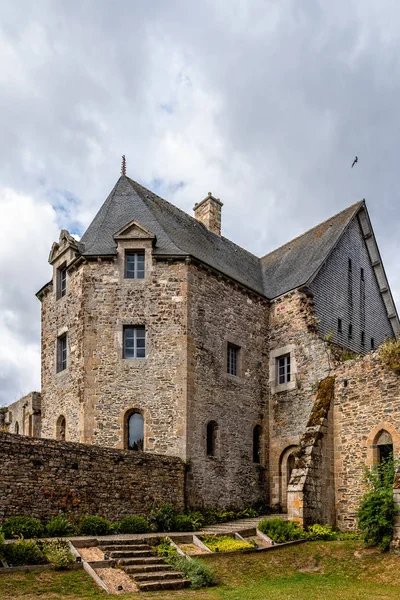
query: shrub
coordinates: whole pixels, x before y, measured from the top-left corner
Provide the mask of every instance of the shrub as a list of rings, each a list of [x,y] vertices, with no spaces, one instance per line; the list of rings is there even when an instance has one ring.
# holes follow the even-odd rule
[[[1,527],[0,528],[0,558],[2,558],[4,556],[5,540],[4,534]]]
[[[160,506],[155,506],[151,509],[149,517],[150,522],[153,524],[157,531],[164,532],[168,532],[173,530],[174,521],[176,516],[176,510],[172,505],[168,503]]]
[[[44,528],[42,524],[39,520],[32,517],[20,516],[15,517],[10,517],[3,523],[2,527],[5,537],[9,539],[22,536],[27,539],[33,538],[42,537],[44,533]]]
[[[143,517],[139,516],[127,516],[122,519],[118,524],[118,533],[145,533],[151,531],[151,527],[147,519]]]
[[[213,552],[226,552],[242,550],[248,550],[254,548],[254,544],[227,536],[205,535],[202,539],[206,546]]]
[[[160,556],[164,557],[168,562],[173,559],[177,557],[177,551],[175,547],[171,545],[170,541],[165,538],[161,539],[155,548],[156,553]]]
[[[85,516],[80,520],[79,525],[79,530],[80,534],[85,535],[109,535],[112,531],[112,525],[110,521],[101,517],[95,516]]]
[[[385,341],[382,345],[380,351],[381,360],[384,365],[395,372],[400,374],[400,339],[391,339]]]
[[[179,532],[186,532],[195,531],[194,523],[192,518],[188,515],[178,515],[174,518],[173,525],[173,530]]]
[[[303,529],[298,526],[297,523],[290,521],[286,521],[279,518],[274,518],[272,519],[265,519],[258,524],[258,529],[272,539],[275,543],[282,543],[306,538],[306,534]]]
[[[15,566],[42,564],[46,562],[45,558],[38,545],[35,541],[27,541],[20,537],[16,542],[4,545],[4,555],[7,562]]]
[[[192,510],[193,511],[189,511],[187,515],[190,519],[192,523],[192,531],[198,531],[202,529],[205,525],[206,521],[204,516],[203,515],[200,511]]]
[[[42,542],[42,551],[48,563],[49,563],[56,569],[64,569],[68,568],[70,564],[74,563],[74,558],[69,549],[68,543],[64,540],[54,540]]]
[[[173,567],[183,573],[190,580],[192,589],[198,589],[202,587],[215,585],[215,574],[209,567],[197,559],[193,559],[189,561],[183,557],[177,557],[173,563]]]
[[[369,546],[377,546],[383,551],[388,550],[393,536],[394,525],[394,521],[397,510],[393,497],[394,462],[391,458],[371,469],[366,468],[365,475],[367,484],[369,489],[364,495],[357,514],[358,525],[363,537],[365,544]]]
[[[46,526],[45,529],[46,535],[49,537],[65,537],[73,535],[74,531],[72,526],[68,520],[64,515],[61,514],[52,518]]]
[[[307,529],[306,536],[308,540],[315,541],[330,541],[338,539],[339,534],[333,530],[331,526],[327,525],[314,524]]]

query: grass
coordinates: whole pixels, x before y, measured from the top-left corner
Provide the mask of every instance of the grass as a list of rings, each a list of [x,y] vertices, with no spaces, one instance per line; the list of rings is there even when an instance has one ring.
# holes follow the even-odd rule
[[[187,590],[170,592],[146,593],[146,600],[191,600],[263,600],[270,597],[276,600],[357,600],[361,599],[390,600],[398,599],[400,582],[399,555],[383,554],[374,549],[364,549],[360,542],[349,541],[345,542],[316,542],[279,549],[272,552],[214,556],[205,560],[206,564],[215,568],[219,584],[213,588],[194,591]],[[83,571],[59,572],[46,571],[26,574],[0,575],[0,600],[22,599],[27,600],[105,600],[108,596],[98,589]],[[124,600],[137,600],[138,594],[121,595]]]

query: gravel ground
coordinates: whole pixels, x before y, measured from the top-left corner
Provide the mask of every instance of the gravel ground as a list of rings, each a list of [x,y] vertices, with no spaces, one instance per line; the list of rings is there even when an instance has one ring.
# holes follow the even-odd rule
[[[120,569],[112,568],[98,568],[94,569],[97,575],[102,579],[109,589],[111,593],[116,594],[138,592],[138,589],[136,585],[133,581],[125,572]],[[118,586],[122,586],[122,591],[117,590]]]

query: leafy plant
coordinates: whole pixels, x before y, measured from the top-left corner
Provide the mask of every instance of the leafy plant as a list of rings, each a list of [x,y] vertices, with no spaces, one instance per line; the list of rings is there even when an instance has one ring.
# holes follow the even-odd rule
[[[194,523],[192,518],[188,515],[178,515],[174,518],[173,525],[173,530],[179,532],[184,532],[195,531]]]
[[[205,535],[202,538],[205,545],[213,552],[228,552],[233,551],[253,549],[254,548],[254,544],[240,540],[227,536]]]
[[[170,504],[167,503],[160,506],[155,506],[151,509],[149,517],[150,522],[154,525],[157,531],[164,532],[168,532],[173,530],[174,521],[177,514],[175,508]]]
[[[338,539],[338,533],[333,530],[331,526],[327,525],[314,524],[307,529],[306,536],[308,540],[315,541],[330,541]]]
[[[395,516],[397,512],[397,508],[393,498],[393,484],[395,467],[393,459],[389,458],[371,469],[366,467],[365,474],[366,482],[369,488],[363,497],[357,514],[358,526],[362,534],[365,544],[369,546],[377,546],[383,551],[388,550],[393,536]]]
[[[74,531],[72,525],[64,515],[60,514],[51,519],[47,524],[45,528],[46,535],[49,537],[65,537],[73,535]]]
[[[5,539],[4,534],[1,527],[0,528],[0,560],[4,555],[5,543]]]
[[[21,536],[27,539],[42,537],[44,533],[44,528],[42,524],[39,520],[32,517],[20,516],[13,517],[10,517],[1,525],[5,536],[8,539]]]
[[[282,543],[306,538],[306,534],[303,529],[299,527],[294,521],[288,521],[278,518],[274,518],[272,519],[265,519],[259,523],[258,528],[262,533],[264,533],[276,543]]]
[[[112,531],[112,526],[111,522],[106,519],[102,517],[94,516],[85,516],[80,520],[79,525],[79,530],[80,534],[85,535],[109,535]]]
[[[69,549],[68,544],[65,540],[59,540],[45,541],[41,543],[42,551],[48,563],[49,563],[56,569],[66,569],[74,562],[74,558],[72,554]]]
[[[46,562],[45,558],[36,541],[28,541],[20,537],[16,542],[4,545],[4,556],[7,562],[15,566],[42,564]]]
[[[209,567],[197,559],[193,559],[189,561],[181,556],[175,558],[172,566],[184,574],[186,578],[190,580],[192,589],[197,589],[204,587],[215,585],[215,574]]]
[[[190,519],[192,524],[192,531],[198,531],[204,527],[206,521],[205,518],[201,512],[199,511],[191,510],[193,511],[189,511],[187,515]]]
[[[177,557],[177,551],[175,547],[171,545],[170,540],[163,538],[158,543],[155,547],[155,550],[158,555],[164,557],[168,563],[170,559]]]
[[[146,533],[151,531],[150,524],[146,518],[139,516],[135,516],[133,515],[124,517],[118,524],[118,529],[119,533]]]
[[[380,355],[382,363],[387,367],[400,375],[400,339],[389,339],[384,342],[381,346],[380,351]]]

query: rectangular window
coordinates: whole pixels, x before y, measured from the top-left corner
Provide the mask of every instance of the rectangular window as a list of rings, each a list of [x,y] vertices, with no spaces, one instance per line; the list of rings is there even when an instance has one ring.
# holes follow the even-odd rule
[[[145,269],[145,251],[125,251],[125,278],[140,279],[144,279]]]
[[[277,371],[278,375],[277,378],[278,384],[282,384],[289,383],[291,379],[290,360],[290,354],[288,354],[277,358]]]
[[[338,333],[342,333],[342,319],[340,318],[338,318]]]
[[[375,349],[375,345],[374,338],[371,338],[371,349],[373,350]]]
[[[352,259],[349,258],[348,261],[348,271],[351,272],[352,272]]]
[[[364,270],[362,267],[360,273],[361,281],[364,281]]]
[[[352,324],[349,324],[348,333],[348,338],[351,339],[352,339],[353,335],[353,331]]]
[[[58,299],[66,295],[67,272],[66,265],[65,263],[57,269],[56,293],[57,299]]]
[[[65,334],[57,338],[57,372],[61,372],[67,368],[67,335]]]
[[[145,326],[124,326],[123,335],[123,358],[127,359],[140,358],[145,358],[146,352],[146,345]]]
[[[364,346],[365,344],[365,332],[363,331],[361,331],[361,345]]]
[[[239,356],[240,347],[230,343],[228,343],[227,350],[227,373],[233,375],[238,376],[238,372]]]

